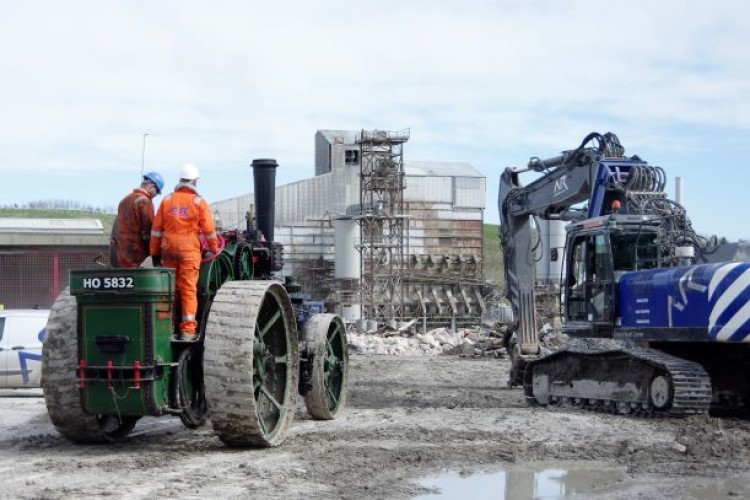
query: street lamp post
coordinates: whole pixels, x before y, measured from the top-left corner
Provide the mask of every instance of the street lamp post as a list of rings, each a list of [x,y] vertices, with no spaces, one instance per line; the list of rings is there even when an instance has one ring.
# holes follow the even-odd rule
[[[143,136],[142,147],[142,152],[141,173],[141,179],[143,176],[144,172],[145,156],[146,138],[149,134],[144,132]]]

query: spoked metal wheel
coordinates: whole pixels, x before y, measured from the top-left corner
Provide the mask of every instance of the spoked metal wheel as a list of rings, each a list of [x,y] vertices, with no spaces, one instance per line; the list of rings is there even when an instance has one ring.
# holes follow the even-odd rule
[[[314,418],[324,420],[334,419],[345,407],[348,376],[348,349],[345,326],[341,318],[332,314],[317,314],[310,319],[305,326],[304,338],[313,354],[312,373],[312,387],[305,395],[305,403],[309,414]]]
[[[253,271],[252,246],[247,243],[239,243],[236,248],[233,260],[233,264],[234,280],[249,280],[253,278]]]
[[[199,345],[191,345],[181,352],[178,359],[178,365],[175,379],[176,385],[175,393],[178,399],[177,404],[183,411],[179,416],[185,426],[192,429],[202,426],[206,423],[207,411],[203,381],[203,368],[201,348]]]
[[[286,437],[295,412],[299,363],[296,323],[290,300],[284,287],[273,281],[233,281],[225,283],[214,298],[206,327],[204,360],[204,379],[211,420],[214,431],[222,441],[231,446],[269,447],[281,444]]]
[[[43,347],[42,376],[42,385],[45,401],[50,418],[54,426],[59,433],[72,441],[85,443],[110,442],[123,438],[131,432],[139,417],[127,416],[119,417],[112,415],[91,415],[84,412],[81,406],[76,369],[78,363],[77,340],[77,312],[76,301],[67,288],[60,295],[52,307],[48,321],[47,334]]]

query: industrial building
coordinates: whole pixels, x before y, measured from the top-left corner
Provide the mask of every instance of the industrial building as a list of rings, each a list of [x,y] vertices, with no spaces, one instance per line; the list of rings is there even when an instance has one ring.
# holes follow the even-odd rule
[[[95,219],[41,219],[0,217],[0,274],[2,285],[0,289],[0,306],[6,309],[33,308],[50,308],[59,293],[68,286],[69,270],[93,268],[109,264],[108,256],[109,236],[105,235],[102,223]]]
[[[315,134],[315,177],[276,187],[274,240],[283,244],[285,259],[283,274],[296,277],[311,299],[323,301],[350,322],[369,321],[370,327],[392,321],[400,322],[416,319],[427,325],[475,323],[486,308],[485,298],[489,291],[483,276],[483,224],[486,178],[467,162],[404,160],[403,148],[410,132],[321,130]],[[212,204],[216,220],[223,229],[244,228],[255,200],[252,193]]]

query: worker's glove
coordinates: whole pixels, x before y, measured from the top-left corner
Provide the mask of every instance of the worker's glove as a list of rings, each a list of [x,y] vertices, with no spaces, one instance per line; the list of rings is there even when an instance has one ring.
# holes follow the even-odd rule
[[[152,263],[154,267],[161,267],[162,259],[161,261],[161,256],[152,256]]]
[[[214,253],[213,253],[209,251],[205,251],[203,254],[203,259],[208,259],[214,256]]]

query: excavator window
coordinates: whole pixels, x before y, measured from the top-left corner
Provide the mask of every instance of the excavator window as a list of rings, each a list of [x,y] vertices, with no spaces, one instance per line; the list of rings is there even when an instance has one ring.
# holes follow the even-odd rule
[[[586,320],[585,294],[586,272],[585,260],[584,256],[585,252],[585,237],[578,237],[573,242],[570,255],[573,256],[568,264],[567,275],[566,303],[568,318],[572,320]]]
[[[567,271],[566,303],[567,313],[567,318],[574,321],[611,321],[613,300],[612,299],[613,272],[608,239],[604,233],[577,236],[573,239]]]
[[[612,281],[612,267],[610,263],[610,255],[608,242],[606,236],[602,233],[598,233],[590,237],[590,244],[593,250],[590,260],[591,271],[589,284],[590,288],[589,310],[590,320],[595,321],[610,321],[612,301],[611,295]]]
[[[658,267],[659,260],[658,247],[655,241],[657,234],[650,232],[639,232],[635,233],[613,233],[610,235],[612,242],[614,267],[615,271],[628,271],[650,269]]]

